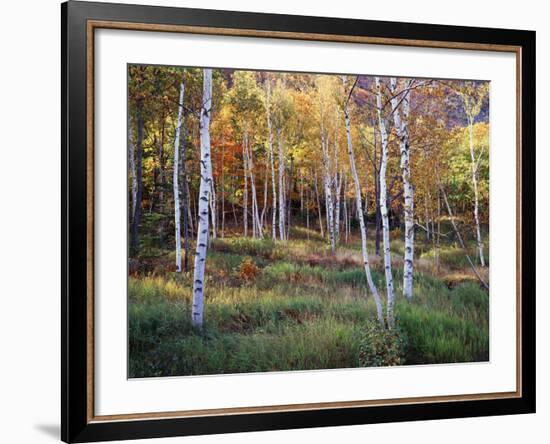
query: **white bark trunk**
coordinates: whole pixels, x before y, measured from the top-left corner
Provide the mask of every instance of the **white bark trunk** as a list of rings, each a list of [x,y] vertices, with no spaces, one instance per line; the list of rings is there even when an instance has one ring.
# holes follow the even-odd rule
[[[259,238],[263,238],[262,228],[260,219],[259,212],[256,189],[255,183],[255,179],[253,171],[254,166],[253,161],[253,156],[252,149],[250,146],[248,137],[247,136],[246,150],[248,167],[251,185],[252,195],[252,207],[253,227],[254,237],[258,236]]]
[[[394,297],[393,278],[391,268],[391,259],[388,212],[387,203],[387,194],[386,175],[388,156],[388,142],[386,128],[383,114],[381,86],[379,77],[375,77],[376,90],[377,92],[376,97],[378,121],[381,137],[382,153],[379,179],[380,187],[380,207],[382,222],[382,227],[384,250],[384,263],[386,284],[387,300],[387,321],[390,328],[394,327]]]
[[[350,164],[350,170],[354,183],[355,189],[356,211],[360,226],[363,263],[368,285],[376,305],[378,321],[382,324],[384,324],[382,305],[378,291],[373,281],[369,263],[366,230],[362,206],[361,191],[360,183],[358,177],[355,164],[351,132],[351,127],[347,105],[344,109],[345,122],[347,138],[348,153]],[[346,83],[345,78],[344,80],[344,86]]]
[[[210,150],[210,134],[209,130],[212,99],[212,69],[203,69],[203,93],[202,104],[200,115],[200,149],[201,153],[200,168],[201,174],[198,203],[199,209],[195,261],[193,285],[192,318],[192,325],[198,327],[202,327],[203,323],[204,303],[204,275],[206,259],[209,224],[209,211],[208,207],[211,187],[212,170]]]
[[[339,129],[339,117],[338,108],[335,106],[334,143],[333,155],[334,165],[334,174],[332,183],[332,187],[335,198],[334,213],[334,228],[335,244],[338,244],[340,239],[340,199],[342,174],[339,171],[338,143]]]
[[[279,178],[279,235],[281,240],[286,240],[285,219],[285,193],[284,178],[285,172],[284,155],[283,148],[281,131],[277,129],[278,148]]]
[[[410,148],[408,126],[408,121],[410,105],[409,91],[405,92],[402,97],[396,97],[397,89],[397,82],[396,78],[391,78],[391,87],[392,97],[391,101],[392,111],[399,141],[400,153],[400,166],[404,190],[404,201],[405,237],[404,259],[403,270],[403,294],[408,300],[412,300],[413,292],[414,243],[414,206],[413,187],[411,183],[410,158]]]
[[[266,108],[268,132],[268,142],[270,166],[271,170],[272,190],[272,236],[273,240],[277,240],[277,197],[275,171],[274,160],[273,137],[273,131],[271,119],[271,111],[270,107],[271,99],[271,88],[268,80],[267,84],[266,103]]]
[[[477,243],[479,260],[482,267],[485,267],[485,263],[483,249],[483,245],[481,237],[480,225],[479,216],[479,196],[477,175],[478,165],[475,158],[473,143],[473,125],[474,123],[473,118],[469,118],[469,146],[471,158],[471,167],[472,179],[474,191],[474,216],[476,227],[476,239]]]
[[[175,235],[176,257],[176,272],[181,273],[181,227],[180,223],[181,219],[180,210],[180,200],[179,177],[178,171],[179,161],[180,139],[183,122],[183,104],[185,87],[183,81],[180,83],[180,92],[178,106],[178,114],[174,145],[173,180],[174,213],[175,221]]]
[[[323,166],[324,172],[323,176],[325,193],[326,205],[327,228],[332,252],[335,251],[334,217],[334,209],[332,196],[330,166],[329,162],[328,143],[326,139],[323,118],[323,110],[322,103],[320,103],[321,144],[323,159]]]
[[[243,229],[244,237],[247,237],[248,233],[248,174],[247,169],[248,171],[247,153],[246,155],[247,149],[246,145],[247,143],[247,136],[245,132],[242,144],[243,166],[244,183],[243,194]]]
[[[339,243],[340,239],[341,210],[341,200],[342,182],[342,178],[343,174],[339,172],[336,176],[336,182],[335,191],[336,199],[334,220],[335,226],[335,237],[336,243]]]
[[[321,209],[319,193],[318,184],[317,172],[315,172],[315,182],[314,182],[316,198],[318,213],[318,217],[321,237],[324,238],[324,233],[322,215],[322,209]]]

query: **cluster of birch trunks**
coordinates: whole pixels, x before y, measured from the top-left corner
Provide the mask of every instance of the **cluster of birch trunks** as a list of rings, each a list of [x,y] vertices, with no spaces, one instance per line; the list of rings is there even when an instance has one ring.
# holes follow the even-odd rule
[[[130,66],[128,127],[130,256],[139,256],[143,218],[147,211],[170,214],[171,223],[160,223],[161,228],[172,233],[176,273],[188,270],[193,264],[192,324],[199,327],[204,323],[205,271],[209,241],[217,236],[238,235],[283,242],[289,239],[292,223],[320,233],[333,251],[353,237],[359,239],[368,289],[376,304],[378,320],[386,328],[394,328],[395,289],[391,245],[392,226],[401,229],[403,243],[402,272],[402,296],[412,301],[414,292],[415,232],[420,228],[428,239],[441,234],[434,227],[446,210],[456,237],[481,285],[489,289],[477,268],[486,266],[482,227],[489,198],[479,189],[488,187],[488,178],[480,179],[480,164],[488,158],[488,150],[476,145],[475,124],[488,120],[488,85],[482,82],[344,75],[293,74],[167,67]],[[453,173],[451,136],[454,126],[467,131],[469,160],[467,180],[449,196],[449,184],[458,182]],[[383,257],[385,289],[377,288],[371,272],[370,258],[375,252]],[[458,220],[471,220],[476,256],[470,254]],[[367,227],[371,215],[376,251],[369,251]],[[194,240],[195,252],[189,251]]]

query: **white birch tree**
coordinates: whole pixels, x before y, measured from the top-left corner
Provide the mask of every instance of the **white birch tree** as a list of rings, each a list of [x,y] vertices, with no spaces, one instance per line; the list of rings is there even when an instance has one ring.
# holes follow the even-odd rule
[[[242,145],[243,167],[244,184],[243,185],[243,235],[247,238],[248,230],[248,173],[248,169],[246,141],[246,133],[243,138]]]
[[[410,158],[410,148],[408,124],[410,105],[410,83],[404,92],[397,91],[397,79],[393,76],[390,81],[392,95],[391,100],[392,112],[399,142],[400,154],[400,167],[404,190],[404,207],[403,207],[405,223],[405,241],[403,271],[403,294],[410,301],[413,296],[414,243],[414,204],[413,187],[411,181]]]
[[[193,297],[191,314],[192,318],[192,325],[196,327],[202,328],[203,324],[204,304],[204,289],[205,283],[204,276],[207,250],[207,246],[209,226],[209,201],[211,188],[212,174],[212,170],[210,150],[210,117],[212,102],[212,69],[203,69],[203,89],[202,104],[200,114],[200,169],[201,173],[198,204],[198,220],[193,287]]]
[[[253,229],[253,237],[258,237],[261,239],[263,238],[262,225],[260,220],[258,204],[256,189],[254,172],[253,155],[253,151],[251,146],[250,146],[248,134],[247,133],[245,146],[247,163],[250,179],[252,195],[252,207]]]
[[[284,182],[285,174],[285,161],[284,154],[282,137],[280,128],[277,130],[278,150],[278,167],[279,173],[278,177],[279,185],[279,235],[281,240],[286,240],[285,219],[286,221],[285,212],[286,205],[285,200],[285,186]]]
[[[386,282],[387,304],[387,321],[389,329],[394,327],[394,296],[393,279],[391,267],[391,259],[388,212],[387,201],[387,192],[386,175],[388,160],[388,139],[382,102],[381,82],[379,77],[375,77],[376,93],[376,103],[378,122],[381,138],[382,152],[380,172],[379,176],[380,190],[380,207],[382,222],[385,278]]]
[[[330,160],[328,142],[326,135],[324,120],[324,108],[323,99],[320,95],[319,99],[320,119],[321,147],[323,164],[323,180],[325,193],[326,207],[327,227],[331,249],[334,252],[336,246],[334,228],[334,210],[331,184],[332,180],[330,169]]]
[[[173,181],[174,214],[175,222],[176,269],[177,274],[181,272],[181,261],[182,257],[181,252],[181,227],[180,223],[181,219],[180,210],[180,196],[178,167],[180,162],[179,160],[180,140],[181,132],[183,125],[183,104],[185,88],[183,79],[180,84],[180,90],[178,106],[178,114],[176,127],[174,144]]]
[[[360,183],[357,173],[354,155],[351,130],[351,126],[348,106],[349,102],[349,98],[344,105],[344,115],[347,139],[348,153],[350,165],[350,172],[354,183],[355,191],[356,209],[360,227],[363,264],[368,285],[376,305],[378,321],[384,325],[384,320],[381,300],[376,286],[373,281],[369,262],[367,243],[367,237],[363,211],[362,204]],[[347,85],[347,78],[343,77],[344,90]],[[350,97],[353,90],[351,90],[348,97]]]
[[[480,114],[485,98],[488,93],[488,84],[475,85],[475,82],[462,82],[460,86],[455,89],[461,99],[467,119],[469,134],[469,148],[470,154],[472,183],[474,194],[474,217],[479,261],[482,267],[485,267],[485,263],[480,225],[479,212],[479,196],[478,173],[479,165],[481,158],[481,154],[476,158],[473,133],[475,118]]]
[[[272,235],[273,241],[277,239],[277,194],[276,187],[277,189],[275,174],[273,140],[273,132],[271,116],[271,88],[270,79],[268,78],[266,82],[266,113],[268,133],[268,144],[272,186]]]

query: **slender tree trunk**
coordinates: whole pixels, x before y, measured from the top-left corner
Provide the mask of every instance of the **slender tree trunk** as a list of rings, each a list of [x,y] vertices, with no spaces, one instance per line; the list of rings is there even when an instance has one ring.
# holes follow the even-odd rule
[[[483,244],[481,236],[479,213],[479,202],[478,179],[477,175],[478,171],[478,165],[475,158],[473,143],[473,129],[474,121],[472,117],[469,117],[469,147],[471,158],[471,166],[472,180],[474,192],[474,216],[476,227],[476,237],[478,250],[479,260],[482,267],[485,267],[485,262],[483,248]]]
[[[196,327],[202,328],[203,324],[204,302],[204,277],[207,249],[207,243],[209,226],[208,204],[211,190],[212,168],[210,150],[210,116],[212,100],[212,69],[203,69],[203,91],[202,106],[200,114],[200,139],[201,153],[200,168],[201,174],[199,196],[199,218],[197,236],[193,285],[192,320],[192,325]]]
[[[279,236],[281,240],[285,240],[285,202],[284,179],[285,173],[284,156],[282,140],[282,137],[280,129],[277,129],[278,149],[279,173]]]
[[[178,148],[180,151],[178,167],[180,171],[179,179],[178,181],[181,196],[180,201],[180,214],[183,214],[183,226],[184,248],[185,252],[184,261],[184,268],[185,272],[189,272],[189,235],[190,237],[189,229],[190,209],[189,194],[187,180],[188,180],[186,159],[187,153],[187,144],[188,128],[186,125],[182,136],[180,132],[180,145]]]
[[[373,173],[375,189],[375,254],[380,257],[381,231],[381,222],[380,199],[380,186],[379,177],[380,167],[378,157],[377,138],[376,125],[373,121],[374,144],[373,165]]]
[[[294,164],[294,160],[292,156],[291,158],[290,167],[288,179],[288,192],[287,207],[286,230],[286,239],[288,240],[290,237],[291,212],[292,196],[293,180]]]
[[[273,137],[273,131],[271,119],[271,110],[270,106],[271,92],[271,88],[268,80],[267,84],[266,107],[268,134],[268,143],[272,185],[272,236],[273,240],[277,240],[277,196],[274,160]],[[281,151],[280,147],[278,151]]]
[[[304,193],[303,174],[301,168],[300,171],[300,217],[301,221],[303,221],[304,203]]]
[[[321,146],[323,155],[324,183],[326,206],[327,228],[331,249],[333,251],[335,251],[334,219],[334,211],[331,187],[331,179],[328,150],[328,142],[326,139],[323,118],[323,108],[321,102],[320,107],[321,115],[320,119],[321,129]]]
[[[264,227],[265,223],[265,217],[268,206],[268,188],[269,174],[267,166],[264,170],[264,180],[263,201],[263,205],[260,220],[262,228]]]
[[[382,229],[384,249],[384,261],[387,297],[387,320],[389,329],[394,327],[394,297],[393,278],[391,268],[391,258],[387,198],[386,174],[388,157],[388,144],[386,128],[384,118],[382,115],[383,110],[382,105],[381,85],[379,77],[375,77],[377,96],[376,95],[378,121],[381,137],[382,154],[381,161],[380,176],[379,180],[380,184],[380,203],[382,223]]]
[[[246,143],[248,142],[247,138],[247,134],[245,132],[243,139],[242,145],[243,161],[244,188],[243,189],[243,229],[244,237],[247,237],[248,231],[248,175],[247,149]]]
[[[258,236],[261,240],[263,237],[262,228],[259,213],[257,197],[255,182],[255,177],[253,172],[254,168],[253,159],[253,153],[249,143],[248,136],[247,138],[246,151],[247,157],[247,161],[250,178],[251,187],[252,195],[252,208],[253,227],[254,237]]]
[[[176,272],[181,273],[181,233],[180,224],[181,220],[180,209],[180,201],[179,176],[178,172],[179,162],[180,138],[183,122],[183,104],[185,87],[182,79],[180,86],[180,92],[178,106],[178,113],[176,130],[175,134],[174,149],[173,176],[173,187],[174,207],[175,229],[176,264]]]
[[[306,192],[306,200],[305,204],[306,212],[306,219],[307,237],[309,241],[310,220],[309,213],[310,191],[309,186]]]
[[[425,195],[424,198],[424,216],[426,228],[426,239],[429,243],[430,239],[430,230],[429,221],[430,223],[429,216],[428,199],[428,195]]]
[[[339,169],[338,145],[339,137],[339,122],[340,117],[338,111],[338,107],[335,107],[335,111],[334,116],[335,120],[334,129],[333,157],[334,163],[334,174],[331,188],[334,193],[334,213],[333,217],[334,223],[334,230],[335,244],[338,244],[340,239],[340,214],[341,210],[340,206],[341,202],[341,185],[342,175]]]
[[[143,131],[144,127],[143,114],[143,102],[141,99],[137,101],[136,110],[137,141],[136,152],[137,156],[136,175],[137,188],[135,198],[134,214],[132,220],[133,222],[131,236],[131,246],[132,254],[137,255],[139,248],[139,227],[141,223],[141,211],[143,187],[142,175],[143,153]]]
[[[320,203],[320,197],[318,187],[318,183],[317,172],[315,172],[315,183],[314,181],[316,197],[318,212],[318,216],[320,228],[321,237],[324,238],[324,232],[322,216],[322,211]]]
[[[361,237],[361,243],[364,269],[368,285],[376,305],[378,321],[384,326],[384,321],[380,296],[372,278],[369,262],[366,231],[362,206],[361,189],[356,169],[351,134],[351,127],[347,103],[344,108],[344,113],[347,139],[348,153],[350,164],[350,170],[354,183],[355,189],[356,213],[359,221]],[[344,77],[344,86],[346,85],[346,81]]]
[[[411,183],[410,156],[410,148],[408,127],[408,123],[410,104],[409,92],[404,93],[403,98],[396,97],[397,89],[397,82],[396,78],[391,78],[391,84],[392,100],[391,98],[392,111],[399,141],[400,153],[400,166],[403,183],[404,193],[404,201],[405,237],[404,259],[403,272],[403,295],[410,301],[413,296],[413,279],[414,257],[414,206],[413,187]]]
[[[338,173],[335,178],[335,201],[336,199],[334,221],[335,225],[335,239],[336,243],[339,243],[340,237],[340,228],[341,206],[341,199],[342,177],[342,173]]]

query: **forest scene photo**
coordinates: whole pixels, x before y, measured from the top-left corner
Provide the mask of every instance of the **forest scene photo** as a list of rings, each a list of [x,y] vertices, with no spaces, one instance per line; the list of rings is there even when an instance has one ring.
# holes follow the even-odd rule
[[[128,377],[132,378],[478,362],[489,361],[489,86],[488,81],[239,70],[130,64],[127,72],[128,116]]]

